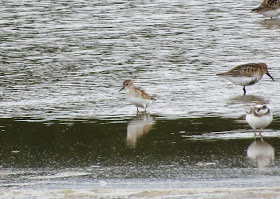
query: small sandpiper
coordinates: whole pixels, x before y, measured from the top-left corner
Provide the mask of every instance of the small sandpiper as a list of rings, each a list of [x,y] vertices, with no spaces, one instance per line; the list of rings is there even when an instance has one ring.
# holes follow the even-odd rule
[[[271,19],[280,15],[280,0],[264,0],[259,7],[256,8],[252,10],[252,12],[256,12],[260,14],[261,14],[266,17],[270,17]]]
[[[146,93],[145,91],[138,88],[134,86],[134,82],[131,80],[125,80],[123,83],[123,87],[119,92],[124,89],[126,92],[129,102],[137,107],[137,113],[138,111],[138,107],[141,107],[145,109],[146,112],[146,107],[147,109],[149,105],[150,106],[155,99],[155,98]]]
[[[263,128],[267,127],[272,121],[273,119],[273,115],[271,110],[264,104],[258,103],[248,112],[247,111],[246,120],[250,126],[254,129],[254,134],[256,138],[256,129],[260,129],[260,131],[259,135],[262,136],[261,133]]]
[[[233,83],[237,85],[239,85],[243,86],[244,95],[246,95],[246,91],[245,86],[253,85],[259,81],[263,76],[265,74],[266,74],[274,81],[273,77],[269,74],[267,67],[268,66],[264,63],[250,63],[246,64],[240,65],[232,69],[227,72],[218,74],[216,75],[221,76],[227,79]]]

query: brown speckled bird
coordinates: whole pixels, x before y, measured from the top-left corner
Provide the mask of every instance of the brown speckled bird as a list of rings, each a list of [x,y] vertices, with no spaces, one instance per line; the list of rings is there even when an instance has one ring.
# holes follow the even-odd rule
[[[259,7],[256,8],[252,10],[252,12],[256,12],[263,15],[263,16],[270,17],[272,19],[274,17],[276,17],[280,15],[280,0],[264,0]]]
[[[137,107],[137,113],[138,111],[138,107],[141,107],[145,109],[145,112],[148,106],[150,106],[155,99],[155,98],[146,93],[145,91],[138,88],[134,86],[134,82],[131,80],[125,80],[123,83],[123,87],[119,92],[124,89],[126,92],[129,102]]]
[[[267,67],[268,66],[264,63],[250,63],[246,64],[240,65],[232,69],[227,72],[218,74],[216,75],[221,76],[227,79],[233,83],[237,85],[239,85],[243,86],[244,95],[246,95],[246,91],[245,86],[253,85],[259,81],[263,76],[265,74],[266,74],[274,81],[273,77],[269,74]]]

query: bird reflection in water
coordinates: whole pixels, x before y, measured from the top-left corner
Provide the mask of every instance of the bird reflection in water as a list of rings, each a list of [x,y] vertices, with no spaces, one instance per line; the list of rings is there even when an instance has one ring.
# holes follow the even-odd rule
[[[274,147],[268,143],[263,140],[263,138],[260,138],[260,140],[255,139],[255,141],[248,147],[247,152],[247,157],[255,162],[257,167],[261,170],[266,170],[266,168],[273,164],[275,151],[274,153]]]
[[[266,19],[262,21],[260,21],[260,24],[269,29],[273,29],[280,28],[280,19],[278,18],[276,19],[271,19],[273,20],[269,19]]]
[[[252,104],[252,102],[268,103],[269,102],[265,99],[261,97],[254,95],[240,95],[238,96],[237,96],[230,98],[227,104],[227,105],[242,104]]]
[[[151,130],[153,125],[154,125],[155,121],[152,116],[151,117],[149,113],[142,112],[144,113],[138,113],[134,118],[134,119],[129,122],[127,128],[127,137],[126,141],[128,146],[135,148],[136,146],[137,139],[146,134]]]

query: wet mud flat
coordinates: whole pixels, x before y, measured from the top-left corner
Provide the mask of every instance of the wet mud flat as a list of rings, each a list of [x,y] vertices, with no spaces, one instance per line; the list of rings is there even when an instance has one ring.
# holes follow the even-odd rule
[[[63,173],[64,177],[57,177],[61,179],[46,180],[30,183],[15,184],[1,189],[0,194],[0,198],[83,198],[226,198],[279,198],[279,179],[269,179],[265,178],[257,179],[240,179],[242,178],[219,180],[185,180],[185,181],[153,179],[113,180],[82,180],[72,176],[65,177],[66,173]],[[86,174],[78,174],[82,176]]]
[[[146,113],[123,120],[92,120],[32,122],[21,119],[1,119],[2,132],[0,138],[0,156],[1,164],[0,175],[1,179],[0,198],[34,198],[38,197],[51,198],[159,198],[179,198],[183,197],[192,198],[278,198],[280,182],[279,163],[279,140],[278,123],[272,124],[270,129],[264,131],[263,138],[254,139],[252,130],[248,128],[247,124],[239,121],[225,118],[190,118],[170,120]],[[212,131],[214,127],[217,131]]]

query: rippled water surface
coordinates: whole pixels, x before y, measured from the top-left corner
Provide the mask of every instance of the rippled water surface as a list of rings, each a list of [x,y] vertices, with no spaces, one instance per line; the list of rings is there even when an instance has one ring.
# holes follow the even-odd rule
[[[163,0],[125,1],[7,1],[0,3],[0,72],[1,76],[0,131],[0,197],[9,198],[47,197],[52,198],[75,197],[189,197],[193,198],[210,197],[222,198],[279,197],[279,132],[280,96],[279,89],[280,23],[278,19],[271,20],[249,11],[259,5],[259,1],[167,1]],[[266,76],[257,84],[246,88],[248,96],[243,96],[243,89],[214,74],[224,72],[237,65],[251,62],[266,62],[275,81]],[[274,121],[263,133],[264,139],[253,140],[253,132],[244,120],[245,113],[257,101],[265,101],[274,113]],[[147,113],[136,114],[136,108],[126,100],[125,93],[119,91],[125,79],[133,79],[135,84],[157,98]],[[265,193],[260,193],[260,187],[267,189]]]

